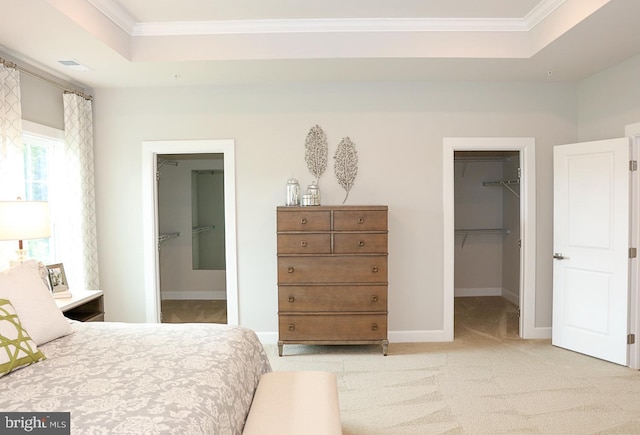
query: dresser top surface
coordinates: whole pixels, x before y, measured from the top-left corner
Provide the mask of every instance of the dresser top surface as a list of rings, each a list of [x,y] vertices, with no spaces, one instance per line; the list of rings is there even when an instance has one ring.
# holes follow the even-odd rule
[[[278,206],[277,209],[279,211],[311,211],[318,210],[327,211],[331,210],[346,211],[387,211],[389,206],[383,205],[321,205],[319,206]]]

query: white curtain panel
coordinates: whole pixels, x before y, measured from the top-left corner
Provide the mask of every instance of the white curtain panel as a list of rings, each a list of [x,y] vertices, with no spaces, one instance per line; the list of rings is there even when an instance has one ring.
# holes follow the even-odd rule
[[[56,213],[56,223],[64,228],[59,228],[64,236],[56,240],[58,253],[63,262],[71,293],[74,289],[99,289],[99,281],[97,247],[94,178],[92,108],[92,102],[84,97],[66,92],[63,97],[64,107],[65,142],[64,146],[63,186],[61,192],[61,206]]]
[[[24,168],[23,151],[20,82],[19,72],[16,68],[0,63],[0,184],[2,188],[2,200],[15,200],[17,196],[24,197]]]
[[[18,197],[24,197],[24,167],[22,133],[20,78],[19,69],[0,63],[0,193],[0,200],[14,200]],[[0,243],[0,258],[6,259],[12,258],[17,247],[17,242],[9,241]],[[0,264],[0,269],[6,265]]]

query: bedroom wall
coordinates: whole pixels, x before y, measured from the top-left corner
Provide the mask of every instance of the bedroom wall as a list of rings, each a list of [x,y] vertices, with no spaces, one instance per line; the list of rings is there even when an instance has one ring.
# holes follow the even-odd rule
[[[640,55],[631,58],[618,65],[586,79],[580,82],[577,87],[578,91],[578,141],[589,141],[620,137],[625,135],[624,129],[626,125],[640,122],[640,59]]]
[[[277,332],[275,207],[283,204],[286,180],[293,175],[305,185],[312,181],[304,160],[304,141],[310,128],[318,123],[327,134],[331,157],[342,137],[349,136],[358,148],[359,172],[347,204],[389,204],[389,337],[435,337],[443,326],[442,137],[471,136],[531,136],[536,138],[538,248],[536,326],[547,327],[551,325],[551,185],[551,146],[576,140],[575,85],[559,83],[394,83],[285,84],[163,89],[97,89],[94,107],[97,211],[101,278],[108,320],[141,322],[145,320],[141,222],[141,141],[147,140],[234,138],[236,147],[238,255],[240,323],[265,334]],[[345,193],[335,181],[331,163],[320,181],[324,204],[341,204]]]

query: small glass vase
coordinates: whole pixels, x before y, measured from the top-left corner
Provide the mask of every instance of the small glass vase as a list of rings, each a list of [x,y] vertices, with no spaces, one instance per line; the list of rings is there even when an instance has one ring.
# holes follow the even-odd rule
[[[287,182],[286,193],[286,197],[285,206],[300,206],[301,198],[301,191],[300,186],[298,180],[294,178],[290,178]]]

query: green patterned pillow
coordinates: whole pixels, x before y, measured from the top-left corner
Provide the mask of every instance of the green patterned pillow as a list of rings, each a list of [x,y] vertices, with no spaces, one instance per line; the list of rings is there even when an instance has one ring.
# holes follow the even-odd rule
[[[0,299],[0,377],[5,375],[16,369],[27,366],[34,363],[46,359],[45,355],[37,349],[36,343],[31,339],[27,332],[22,326],[14,308],[8,299]]]

